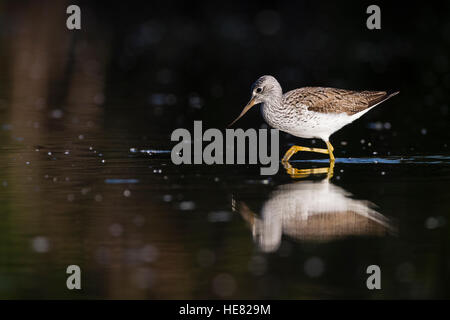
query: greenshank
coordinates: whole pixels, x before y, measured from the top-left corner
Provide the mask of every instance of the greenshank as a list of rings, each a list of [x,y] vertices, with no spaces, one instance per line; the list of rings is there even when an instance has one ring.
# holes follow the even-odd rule
[[[282,162],[287,162],[298,151],[316,152],[325,154],[329,154],[330,162],[334,162],[335,158],[333,154],[334,149],[329,140],[331,135],[360,117],[376,106],[399,93],[398,91],[390,94],[384,91],[359,91],[322,87],[304,87],[284,93],[279,83],[273,76],[266,75],[259,78],[252,86],[251,99],[239,115],[229,126],[233,124],[255,105],[262,104],[262,113],[265,120],[271,127],[276,128],[297,137],[306,138],[317,138],[322,140],[327,144],[327,149],[303,147],[294,145],[284,155]]]

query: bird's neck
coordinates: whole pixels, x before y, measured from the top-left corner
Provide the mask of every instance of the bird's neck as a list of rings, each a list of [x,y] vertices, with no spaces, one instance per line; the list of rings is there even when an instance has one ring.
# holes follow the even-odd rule
[[[273,95],[262,104],[262,112],[265,119],[269,124],[269,125],[273,126],[275,124],[272,122],[276,122],[278,117],[280,117],[282,113],[283,109],[282,96],[281,92],[279,93],[281,94]]]
[[[283,95],[281,87],[278,85],[279,86],[274,86],[270,88],[270,95],[267,95],[263,104],[263,108],[267,108],[268,110],[272,110],[274,111],[282,109],[282,97]]]
[[[282,109],[282,100],[281,98],[277,99],[273,98],[269,100],[264,102],[263,104],[263,108],[267,109],[269,111],[278,111]]]

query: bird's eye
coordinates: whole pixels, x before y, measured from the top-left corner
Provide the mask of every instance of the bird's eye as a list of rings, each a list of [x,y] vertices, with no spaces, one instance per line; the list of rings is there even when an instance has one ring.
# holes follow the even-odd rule
[[[260,87],[259,86],[256,90],[256,93],[261,93],[262,92],[262,88]]]

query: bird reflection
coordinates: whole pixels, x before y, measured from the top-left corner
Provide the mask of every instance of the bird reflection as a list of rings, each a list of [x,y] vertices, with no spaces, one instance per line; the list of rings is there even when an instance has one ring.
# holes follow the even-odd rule
[[[263,252],[272,252],[277,250],[280,245],[283,234],[301,241],[328,241],[346,237],[362,235],[382,236],[395,231],[389,219],[375,210],[375,205],[369,201],[353,199],[351,193],[334,184],[328,178],[320,181],[303,180],[279,186],[271,193],[267,201],[263,204],[260,215],[255,214],[243,201],[233,201],[233,210],[238,211],[251,227],[254,240]]]
[[[291,176],[294,179],[305,178],[311,176],[317,175],[326,174],[327,179],[331,179],[333,177],[334,171],[334,161],[331,161],[328,167],[313,168],[299,169],[294,167],[288,162],[283,162],[283,165],[285,169],[287,174]]]

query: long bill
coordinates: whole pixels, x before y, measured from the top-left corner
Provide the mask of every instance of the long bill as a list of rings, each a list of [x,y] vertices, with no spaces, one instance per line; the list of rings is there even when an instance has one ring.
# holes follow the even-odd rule
[[[252,98],[249,102],[244,108],[239,116],[231,123],[227,126],[229,127],[231,126],[243,116],[249,110],[255,105],[255,98]]]

